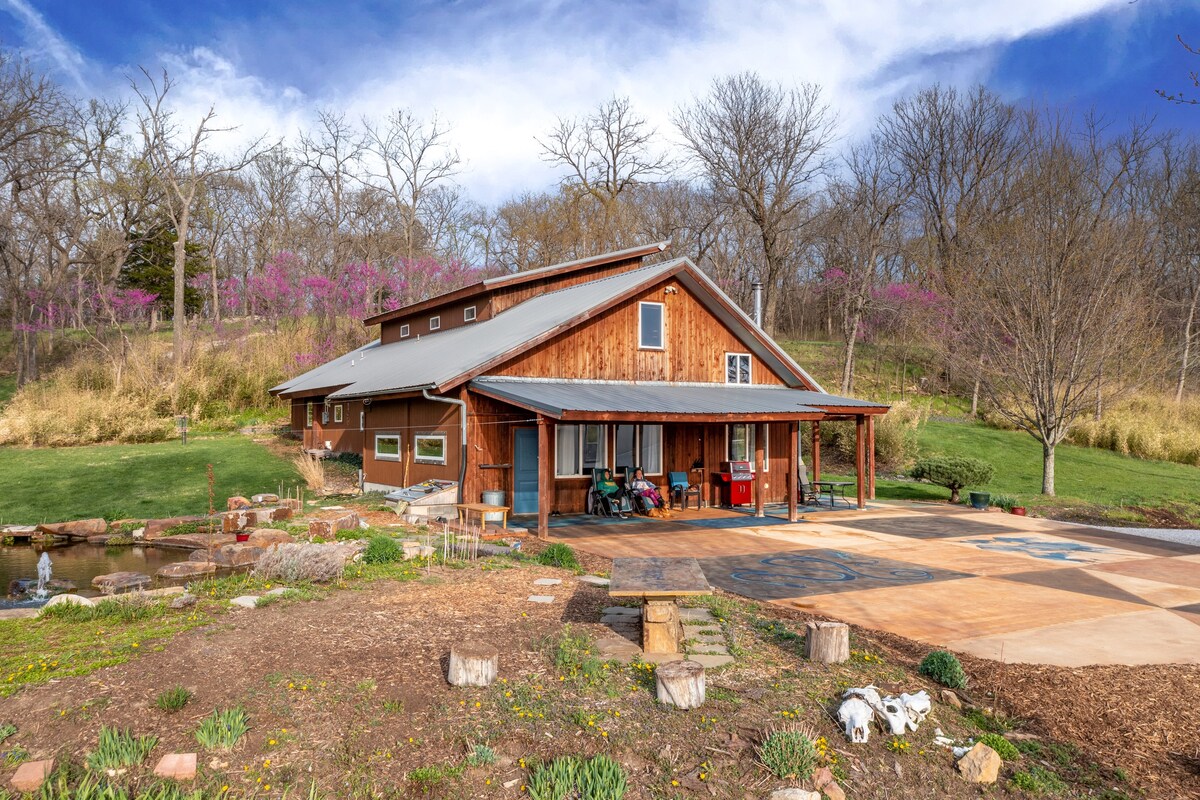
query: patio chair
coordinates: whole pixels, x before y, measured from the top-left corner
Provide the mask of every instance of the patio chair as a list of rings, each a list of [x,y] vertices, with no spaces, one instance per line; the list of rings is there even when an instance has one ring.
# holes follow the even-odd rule
[[[821,495],[819,488],[810,482],[808,477],[807,466],[801,462],[798,466],[798,483],[799,491],[798,500],[801,505],[808,505],[819,506]],[[831,508],[833,502],[831,494],[830,499]]]
[[[669,500],[673,509],[677,500],[678,500],[682,509],[686,510],[688,506],[687,497],[695,497],[697,508],[700,508],[700,500],[701,490],[699,486],[690,484],[688,480],[688,472],[668,472],[669,490]]]
[[[644,514],[650,514],[652,510],[659,507],[663,502],[657,486],[646,478],[643,468],[635,467],[626,471],[625,476],[624,486],[633,503],[637,510]],[[645,482],[640,489],[634,487],[633,483],[638,472],[642,472],[642,480]],[[642,493],[648,488],[644,485],[649,483],[649,488],[653,489],[652,493],[648,495]]]
[[[634,513],[628,494],[624,489],[617,485],[612,476],[611,470],[607,468],[592,468],[592,484],[589,494],[589,504],[591,513],[604,516],[618,516],[623,517]]]

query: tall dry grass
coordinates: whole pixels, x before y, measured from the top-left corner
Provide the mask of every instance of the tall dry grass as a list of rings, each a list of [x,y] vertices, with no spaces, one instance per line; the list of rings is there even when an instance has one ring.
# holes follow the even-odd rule
[[[322,492],[326,485],[326,476],[323,460],[302,452],[293,462],[297,470],[309,489],[315,492]]]
[[[1099,421],[1091,419],[1081,420],[1074,425],[1068,439],[1072,444],[1107,449],[1144,459],[1160,460],[1200,466],[1200,398],[1189,398],[1177,404],[1171,396],[1155,394],[1142,394],[1123,400],[1107,410]]]

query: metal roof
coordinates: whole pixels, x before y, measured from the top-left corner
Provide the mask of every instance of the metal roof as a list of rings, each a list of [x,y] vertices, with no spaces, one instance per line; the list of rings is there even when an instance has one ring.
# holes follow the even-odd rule
[[[880,404],[818,392],[778,386],[647,382],[595,381],[561,381],[496,377],[481,377],[470,382],[471,388],[559,418],[575,413],[656,415],[776,414],[781,416],[820,413],[831,407],[879,408]]]
[[[637,287],[675,269],[685,259],[675,259],[587,282],[531,298],[489,319],[421,337],[414,337],[383,345],[373,343],[308,372],[271,390],[289,394],[325,388],[342,387],[328,395],[332,400],[432,388],[478,368],[536,338],[542,336]]]

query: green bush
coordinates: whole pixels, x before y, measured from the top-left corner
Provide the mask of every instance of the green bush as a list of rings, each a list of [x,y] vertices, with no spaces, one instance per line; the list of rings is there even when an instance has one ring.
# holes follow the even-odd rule
[[[758,755],[763,764],[777,777],[783,779],[805,780],[810,777],[816,765],[818,758],[816,747],[809,735],[799,730],[782,730],[770,733],[758,749]]]
[[[910,473],[913,478],[946,487],[951,490],[950,503],[959,503],[959,491],[968,486],[982,487],[993,478],[994,470],[991,465],[978,459],[960,456],[933,456],[919,459],[916,463]]]
[[[1002,736],[996,733],[987,733],[978,737],[977,741],[986,745],[992,749],[1005,761],[1017,761],[1020,757],[1020,752],[1015,746]]]
[[[920,664],[918,668],[919,673],[927,676],[939,683],[950,688],[965,688],[967,681],[966,675],[958,658],[953,654],[944,650],[936,650],[929,653]]]
[[[389,536],[383,535],[372,536],[363,554],[362,561],[368,564],[378,564],[393,563],[403,559],[403,550],[399,542]]]
[[[562,543],[553,543],[536,556],[537,563],[546,566],[551,566],[578,571],[581,567],[575,552],[570,546]]]

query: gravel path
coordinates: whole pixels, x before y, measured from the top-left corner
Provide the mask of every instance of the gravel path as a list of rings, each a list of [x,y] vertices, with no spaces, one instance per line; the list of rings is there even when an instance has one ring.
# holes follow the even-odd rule
[[[1105,530],[1186,544],[1200,546],[1200,530],[1196,529],[1133,528],[1129,527],[1094,526],[1088,527],[1097,527]]]

